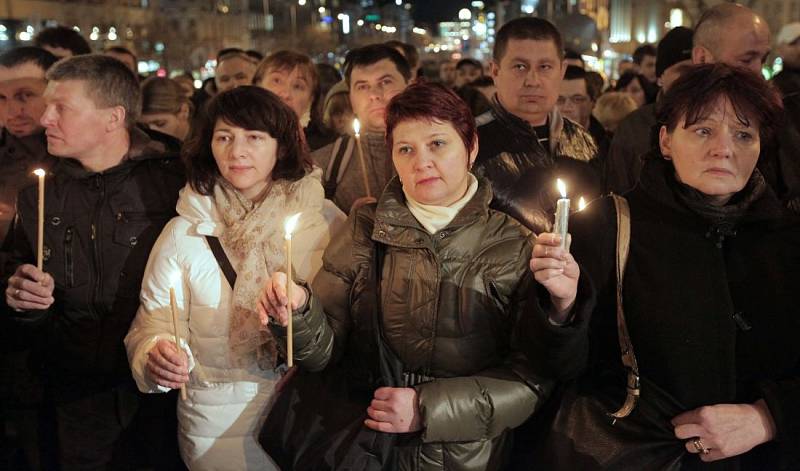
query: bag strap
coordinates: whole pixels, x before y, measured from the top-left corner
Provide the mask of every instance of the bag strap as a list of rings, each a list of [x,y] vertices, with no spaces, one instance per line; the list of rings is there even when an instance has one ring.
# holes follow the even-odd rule
[[[381,281],[386,249],[385,244],[374,241],[374,261],[372,271],[372,280],[375,287],[375,318],[373,322],[375,340],[378,347],[380,368],[384,385],[390,387],[403,387],[402,377],[403,371],[402,365],[399,359],[386,342],[383,330],[381,300]]]
[[[218,237],[207,235],[205,237],[214,256],[219,266],[232,289],[234,288],[237,277],[236,272],[226,254],[220,242]]]
[[[616,248],[616,312],[619,342],[623,364],[627,372],[626,399],[620,409],[613,413],[608,413],[614,420],[626,417],[631,413],[636,406],[640,393],[640,380],[638,364],[627,326],[623,306],[623,280],[630,247],[630,210],[627,200],[622,196],[611,194],[616,208],[617,229]]]
[[[332,150],[334,156],[329,166],[327,178],[324,183],[325,198],[331,200],[332,200],[336,192],[338,185],[338,178],[345,155],[347,153],[350,137],[350,136],[346,134],[337,139],[338,148],[334,146]]]

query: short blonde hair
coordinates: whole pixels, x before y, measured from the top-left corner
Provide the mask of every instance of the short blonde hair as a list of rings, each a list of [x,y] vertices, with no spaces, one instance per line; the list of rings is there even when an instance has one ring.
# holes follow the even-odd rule
[[[607,92],[598,98],[593,110],[593,114],[596,118],[608,132],[615,132],[620,122],[629,114],[638,108],[635,101],[629,94],[622,92]]]

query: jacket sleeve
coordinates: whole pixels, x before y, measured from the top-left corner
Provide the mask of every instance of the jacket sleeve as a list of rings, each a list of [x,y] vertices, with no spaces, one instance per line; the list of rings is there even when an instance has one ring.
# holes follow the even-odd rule
[[[782,459],[781,469],[800,469],[800,404],[797,399],[800,395],[800,373],[794,377],[780,381],[768,381],[761,384],[762,394],[775,423],[777,432],[775,439],[779,446]]]
[[[573,242],[570,251],[579,264],[581,270],[576,301],[570,322],[559,327],[549,322],[549,296],[544,288],[537,285],[539,303],[526,320],[531,326],[527,329],[531,336],[527,351],[537,374],[562,381],[575,379],[583,373],[593,360],[591,340],[593,330],[597,330],[599,322],[616,324],[615,308],[616,304],[615,296],[616,214],[611,198],[604,198],[592,203],[582,212],[570,219],[570,230]]]
[[[140,391],[146,393],[167,392],[169,388],[158,385],[151,380],[146,372],[147,355],[159,340],[164,339],[174,342],[174,332],[170,300],[170,287],[174,288],[176,300],[177,322],[181,346],[189,358],[189,371],[193,369],[195,364],[193,356],[186,340],[189,332],[189,295],[188,282],[185,278],[187,272],[180,264],[174,229],[175,219],[164,228],[152,250],[144,274],[140,296],[140,307],[124,341],[132,373]]]
[[[524,350],[530,336],[528,325],[522,320],[532,315],[538,304],[534,280],[527,267],[532,245],[526,243],[525,248],[520,255],[518,267],[515,271],[517,282],[507,302],[508,318],[512,323],[509,327],[509,352],[501,364],[471,376],[439,379],[416,386],[424,430],[421,439],[426,442],[474,441],[491,439],[510,429],[517,427],[530,417],[540,405],[544,403],[553,388],[553,382],[535,373]]]
[[[364,257],[365,251],[369,252],[372,245],[368,229],[372,229],[372,216],[374,205],[361,208],[351,213],[344,227],[334,235],[323,256],[322,268],[318,273],[310,290],[310,299],[304,311],[293,313],[294,341],[294,360],[310,371],[318,371],[323,369],[331,362],[338,362],[343,353],[352,324],[351,315],[351,293],[355,280],[369,259]],[[285,345],[286,329],[271,323],[270,327],[274,335],[282,340],[278,344],[280,349],[285,353]]]

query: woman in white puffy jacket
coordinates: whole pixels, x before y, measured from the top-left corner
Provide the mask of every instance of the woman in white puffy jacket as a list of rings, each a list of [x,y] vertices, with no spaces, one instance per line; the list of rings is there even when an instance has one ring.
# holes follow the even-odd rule
[[[210,103],[194,136],[184,148],[188,185],[182,190],[177,207],[178,216],[168,223],[153,248],[143,280],[140,308],[125,341],[131,368],[140,391],[154,393],[185,386],[188,399],[179,401],[178,410],[180,449],[184,461],[191,470],[277,469],[255,440],[279,375],[275,370],[278,361],[273,339],[267,330],[261,329],[255,309],[261,286],[272,272],[286,269],[283,222],[290,214],[301,213],[293,240],[293,268],[297,278],[311,281],[321,265],[321,256],[335,226],[345,217],[325,200],[318,170],[312,170],[295,113],[271,93],[256,87],[240,87],[217,95]],[[181,348],[175,349],[170,304],[170,288],[175,290]],[[223,269],[226,259],[233,270]]]

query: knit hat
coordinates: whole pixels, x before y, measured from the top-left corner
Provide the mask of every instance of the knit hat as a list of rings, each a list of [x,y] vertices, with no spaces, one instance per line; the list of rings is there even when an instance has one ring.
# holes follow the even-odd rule
[[[685,27],[680,26],[672,29],[664,36],[658,44],[656,62],[656,76],[660,77],[665,70],[675,64],[691,58],[691,54],[693,46],[693,30]]]
[[[776,44],[779,45],[785,44],[789,44],[793,42],[800,37],[800,22],[793,22],[783,26],[776,38]]]

